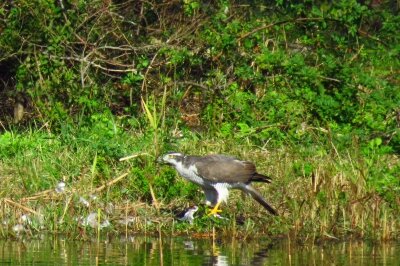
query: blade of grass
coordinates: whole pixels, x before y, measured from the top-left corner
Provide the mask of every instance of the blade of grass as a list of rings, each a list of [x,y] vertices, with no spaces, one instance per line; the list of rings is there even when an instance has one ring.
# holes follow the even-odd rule
[[[147,103],[142,98],[141,100],[143,107],[145,111],[146,118],[147,118],[151,127],[155,130],[156,130],[158,126],[157,124],[157,120],[155,111],[152,113],[149,108]]]
[[[92,164],[91,171],[91,186],[90,190],[93,190],[93,181],[96,173],[97,159],[97,151],[96,153]]]

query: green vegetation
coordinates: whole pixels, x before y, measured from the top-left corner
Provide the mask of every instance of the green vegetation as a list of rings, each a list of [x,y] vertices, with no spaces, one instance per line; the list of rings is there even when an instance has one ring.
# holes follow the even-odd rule
[[[0,3],[0,101],[0,205],[0,236],[7,237],[18,234],[17,224],[23,225],[25,234],[47,231],[82,237],[96,233],[102,221],[110,221],[111,225],[100,230],[112,233],[138,232],[209,233],[214,227],[220,235],[244,237],[263,234],[275,237],[284,235],[306,239],[359,237],[385,240],[398,238],[400,230],[400,49],[400,8],[396,1],[321,1],[320,5],[305,1],[121,1],[74,1],[21,0]],[[229,206],[222,206],[229,221],[205,217],[202,205],[193,225],[174,220],[170,210],[200,203],[204,198],[198,188],[177,177],[175,171],[154,164],[156,157],[169,149],[193,154],[226,153],[256,162],[259,171],[274,177],[273,184],[259,188],[280,213],[280,217],[271,217],[250,199],[244,200],[238,192],[232,193]],[[62,180],[67,187],[59,193],[54,190]],[[95,213],[92,226],[84,219]],[[117,221],[129,218],[133,222],[126,225]]]

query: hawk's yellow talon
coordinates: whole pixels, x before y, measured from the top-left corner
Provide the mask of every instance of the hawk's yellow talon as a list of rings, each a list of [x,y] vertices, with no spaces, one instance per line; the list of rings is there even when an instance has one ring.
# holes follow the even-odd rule
[[[223,211],[219,209],[218,210],[220,203],[219,201],[210,212],[208,215],[208,216],[215,215]]]

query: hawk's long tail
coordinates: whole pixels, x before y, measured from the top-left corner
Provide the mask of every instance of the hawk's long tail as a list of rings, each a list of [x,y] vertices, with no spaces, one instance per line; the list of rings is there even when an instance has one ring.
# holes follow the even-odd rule
[[[271,177],[257,173],[255,173],[251,178],[250,182],[258,182],[271,183]]]
[[[274,215],[278,215],[278,214],[274,208],[270,206],[259,192],[254,188],[250,185],[246,185],[244,188],[245,191],[249,193],[252,197],[254,199],[259,203],[268,211],[272,214]]]

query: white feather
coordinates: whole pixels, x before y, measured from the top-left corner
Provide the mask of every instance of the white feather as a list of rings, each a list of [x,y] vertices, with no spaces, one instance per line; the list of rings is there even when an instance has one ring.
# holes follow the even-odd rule
[[[228,189],[232,187],[229,184],[225,183],[216,183],[218,184],[214,184],[214,188],[217,190],[218,194],[218,202],[227,202],[229,195],[229,191]]]
[[[195,165],[192,165],[187,168],[183,167],[183,166],[182,162],[177,162],[175,165],[176,170],[180,173],[179,174],[188,180],[192,182],[201,186],[204,186],[205,184],[203,179],[198,175],[198,171]]]

